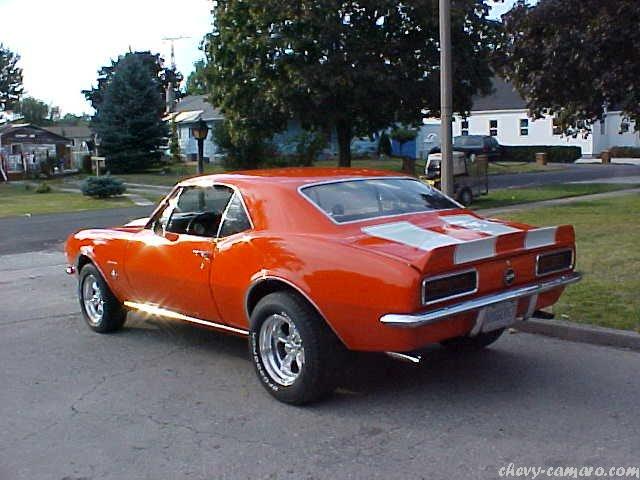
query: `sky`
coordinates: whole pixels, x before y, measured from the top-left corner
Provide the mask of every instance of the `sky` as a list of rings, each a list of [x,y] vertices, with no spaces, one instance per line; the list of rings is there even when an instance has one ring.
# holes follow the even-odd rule
[[[25,94],[60,107],[63,113],[91,113],[92,109],[80,92],[95,84],[99,68],[126,51],[147,50],[161,54],[168,63],[170,59],[170,43],[162,39],[166,37],[192,37],[174,42],[178,70],[186,77],[193,69],[193,63],[204,56],[198,47],[205,34],[211,30],[211,0],[0,0],[0,42],[21,56],[20,65],[23,69]],[[502,2],[490,2],[493,17],[497,17],[509,9],[515,0],[506,0]]]

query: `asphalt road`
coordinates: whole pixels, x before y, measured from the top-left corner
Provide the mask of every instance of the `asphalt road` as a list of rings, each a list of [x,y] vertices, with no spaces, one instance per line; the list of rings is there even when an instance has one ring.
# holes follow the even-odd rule
[[[153,211],[153,206],[84,211],[55,214],[0,218],[0,254],[36,251],[44,249],[60,248],[61,245],[71,233],[84,228],[98,228],[121,225],[133,219],[147,216]]]
[[[566,169],[555,171],[494,175],[489,176],[489,185],[490,189],[517,187],[524,187],[548,184],[554,184],[578,181],[601,180],[605,183],[607,179],[619,177],[634,176],[640,175],[640,166],[632,165],[611,164],[607,165],[597,164],[567,164]]]
[[[429,351],[422,366],[413,366],[375,355],[359,356],[338,393],[324,403],[300,409],[277,403],[259,386],[248,357],[245,341],[174,321],[131,316],[124,331],[111,335],[94,334],[83,324],[75,296],[75,280],[63,273],[64,260],[59,252],[44,251],[0,256],[0,480],[273,479],[421,479],[498,478],[498,469],[510,463],[525,466],[638,466],[640,439],[637,390],[640,383],[640,353],[572,343],[520,333],[505,336],[491,348],[478,354],[454,355],[436,347]]]

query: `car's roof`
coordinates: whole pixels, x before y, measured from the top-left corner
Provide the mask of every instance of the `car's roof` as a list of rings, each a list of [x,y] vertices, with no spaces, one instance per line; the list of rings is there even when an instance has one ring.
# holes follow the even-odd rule
[[[353,168],[299,167],[286,168],[249,170],[201,176],[184,180],[178,185],[191,185],[217,183],[226,183],[245,186],[258,184],[262,186],[266,184],[273,185],[297,187],[312,183],[373,177],[401,177],[406,176],[399,172],[384,170]]]

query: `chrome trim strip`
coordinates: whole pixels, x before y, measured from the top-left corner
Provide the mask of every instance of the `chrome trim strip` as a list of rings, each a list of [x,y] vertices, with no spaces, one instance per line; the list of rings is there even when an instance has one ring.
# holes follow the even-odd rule
[[[192,323],[203,325],[230,332],[246,336],[250,333],[246,330],[214,322],[212,322],[196,318],[185,315],[154,305],[125,301],[124,306],[135,309],[142,312],[154,315],[185,321]]]
[[[578,282],[581,278],[581,274],[577,272],[573,272],[553,279],[508,290],[459,303],[424,313],[412,314],[385,314],[380,318],[380,322],[386,325],[397,327],[413,328],[433,324],[455,315],[483,308],[501,302],[539,294],[560,287]]]
[[[435,303],[443,302],[449,300],[472,294],[477,292],[479,283],[479,277],[476,267],[445,274],[429,277],[424,278],[422,282],[421,300],[423,305],[431,305]],[[475,272],[475,285],[474,289],[469,291],[454,295],[445,297],[427,302],[425,292],[426,294],[425,285],[427,282],[441,279],[464,274],[468,273],[471,272]]]
[[[546,276],[566,270],[574,268],[575,264],[575,250],[572,248],[563,248],[565,249],[560,249],[549,252],[539,253],[541,254],[536,255],[535,271],[536,277],[542,277]],[[549,255],[566,252],[567,251],[571,251],[571,262],[569,266],[551,271],[541,274],[539,272],[539,259],[544,256]]]

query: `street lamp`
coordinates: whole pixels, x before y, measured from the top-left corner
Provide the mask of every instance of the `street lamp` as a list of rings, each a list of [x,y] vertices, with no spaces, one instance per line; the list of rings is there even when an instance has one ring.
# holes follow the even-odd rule
[[[200,119],[191,129],[193,137],[197,140],[198,151],[197,164],[197,174],[200,175],[204,173],[204,166],[203,162],[204,150],[204,141],[208,134],[209,128],[204,120]]]

